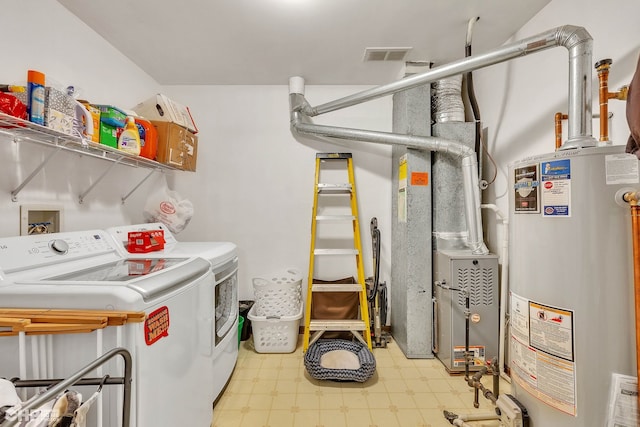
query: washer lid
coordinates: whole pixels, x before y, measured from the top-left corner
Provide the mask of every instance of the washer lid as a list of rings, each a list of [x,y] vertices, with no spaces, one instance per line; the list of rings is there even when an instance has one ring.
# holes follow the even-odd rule
[[[187,258],[168,258],[146,259],[142,258],[140,259],[121,259],[113,262],[91,267],[85,269],[51,277],[46,277],[41,280],[45,281],[86,282],[125,282],[164,270],[182,263],[188,260]]]
[[[210,263],[200,258],[150,258],[148,259],[124,259],[63,274],[44,278],[38,281],[23,284],[41,285],[80,286],[124,286],[137,292],[142,295],[145,301],[154,297],[189,285],[198,280],[207,273],[211,274]]]

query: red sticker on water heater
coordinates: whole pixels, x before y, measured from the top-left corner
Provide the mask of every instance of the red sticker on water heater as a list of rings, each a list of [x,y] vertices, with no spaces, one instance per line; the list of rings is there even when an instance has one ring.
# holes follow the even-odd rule
[[[144,326],[145,341],[147,345],[152,345],[161,338],[168,336],[169,324],[169,312],[168,307],[164,306],[147,315]]]

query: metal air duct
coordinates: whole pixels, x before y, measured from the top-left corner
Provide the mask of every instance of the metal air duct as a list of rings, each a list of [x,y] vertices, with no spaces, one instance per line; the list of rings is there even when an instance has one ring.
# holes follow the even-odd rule
[[[362,103],[374,99],[416,87],[448,77],[482,68],[550,48],[561,46],[567,48],[569,55],[569,79],[568,138],[560,149],[565,149],[596,146],[596,140],[592,137],[591,112],[591,82],[592,39],[589,33],[582,27],[565,25],[501,47],[485,53],[470,56],[432,69],[423,73],[413,75],[391,83],[373,88],[314,107],[305,102],[299,106],[303,114],[311,117]]]

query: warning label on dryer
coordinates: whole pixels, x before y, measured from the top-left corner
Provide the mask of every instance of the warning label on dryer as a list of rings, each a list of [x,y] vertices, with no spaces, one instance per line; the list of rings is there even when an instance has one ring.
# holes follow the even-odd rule
[[[513,380],[530,394],[549,405],[571,415],[577,415],[576,391],[576,372],[574,346],[573,311],[559,308],[533,301],[511,293],[511,310],[512,328],[510,340],[511,346],[510,356]]]
[[[144,326],[145,341],[148,346],[153,344],[163,337],[168,336],[169,324],[169,312],[168,307],[164,306],[147,315]]]

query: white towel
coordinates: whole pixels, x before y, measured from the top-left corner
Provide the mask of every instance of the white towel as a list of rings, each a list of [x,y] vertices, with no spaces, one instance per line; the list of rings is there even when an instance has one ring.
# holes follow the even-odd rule
[[[87,415],[92,405],[98,398],[101,392],[97,391],[88,399],[79,406],[75,411],[71,427],[86,427],[86,421]]]
[[[0,379],[0,407],[7,406],[15,406],[21,403],[21,401],[17,393],[14,385],[11,381],[1,378]]]

